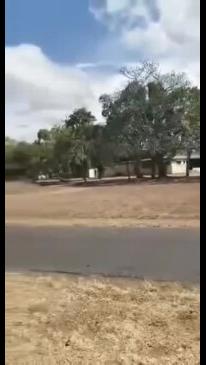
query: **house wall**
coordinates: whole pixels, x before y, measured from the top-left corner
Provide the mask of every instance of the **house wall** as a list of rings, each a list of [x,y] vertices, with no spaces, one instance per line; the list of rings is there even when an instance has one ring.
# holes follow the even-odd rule
[[[116,164],[118,165],[109,166],[105,167],[104,173],[104,177],[124,176],[127,176],[127,168],[126,164]],[[133,169],[134,170],[132,166],[130,166],[130,174],[133,175],[134,173]]]
[[[105,166],[104,177],[127,176],[128,176],[127,168],[127,164],[124,163],[122,164],[113,165],[106,167]],[[186,174],[186,160],[181,160],[177,161],[173,160],[167,167],[167,174]],[[150,164],[148,163],[143,163],[142,166],[142,171],[143,175],[147,175],[151,176],[152,169]],[[135,176],[135,172],[134,163],[130,163],[129,165],[130,173],[131,176]]]
[[[174,174],[186,174],[186,160],[175,161],[175,160],[170,163],[169,170],[170,172],[167,173]]]
[[[130,162],[128,165],[125,163],[112,165],[107,167],[105,167],[104,173],[104,177],[127,176],[128,176],[128,166],[129,168],[130,174],[131,176],[135,176],[135,168],[134,163]],[[148,165],[150,164],[144,164],[143,162],[142,167],[142,171],[143,175],[151,175],[151,166]]]
[[[91,168],[93,169],[89,169],[89,178],[93,178],[94,179],[98,177],[98,172],[97,168]]]
[[[184,156],[178,156],[172,160],[170,164],[167,165],[167,174],[186,174],[186,157]],[[128,170],[127,172],[128,167],[125,162],[121,164],[116,164],[109,166],[105,168],[104,175],[105,177],[124,176],[128,176]],[[147,160],[143,161],[142,162],[142,169],[143,175],[151,175],[152,168],[151,167],[151,161]],[[200,171],[200,159],[193,159],[195,158],[191,159],[191,167],[195,172],[194,168],[198,171]],[[131,176],[135,176],[135,172],[134,163],[130,161],[129,165],[130,173]]]

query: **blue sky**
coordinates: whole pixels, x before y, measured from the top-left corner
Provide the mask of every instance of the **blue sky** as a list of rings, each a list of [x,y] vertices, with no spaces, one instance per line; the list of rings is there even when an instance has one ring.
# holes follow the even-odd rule
[[[111,93],[124,86],[126,81],[119,72],[120,66],[136,64],[144,59],[154,60],[159,62],[162,71],[166,72],[174,70],[178,72],[186,72],[193,83],[199,84],[199,23],[200,19],[199,0],[40,0],[6,0],[6,37],[5,52],[6,70],[5,74],[6,84],[6,134],[14,138],[33,140],[38,130],[43,127],[48,128],[59,122],[76,108],[84,106],[92,111],[99,122],[103,121],[101,114],[101,107],[98,101],[99,96],[103,93]]]
[[[87,0],[25,0],[6,0],[6,45],[17,45],[23,43],[30,44],[34,44],[41,47],[44,52],[52,59],[59,62],[78,62],[81,58],[81,62],[86,62],[93,61],[97,43],[104,39],[108,29],[101,23],[96,20],[89,10],[89,4]]]

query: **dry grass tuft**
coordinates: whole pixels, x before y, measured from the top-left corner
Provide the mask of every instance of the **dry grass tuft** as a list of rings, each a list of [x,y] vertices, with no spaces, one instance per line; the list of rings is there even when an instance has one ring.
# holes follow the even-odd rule
[[[134,280],[107,279],[77,278],[62,276],[28,276],[8,274],[6,278],[6,364],[10,365],[37,364],[59,365],[68,364],[109,364],[169,365],[182,364],[194,365],[199,364],[199,288],[190,286],[186,287],[178,284],[141,282]]]

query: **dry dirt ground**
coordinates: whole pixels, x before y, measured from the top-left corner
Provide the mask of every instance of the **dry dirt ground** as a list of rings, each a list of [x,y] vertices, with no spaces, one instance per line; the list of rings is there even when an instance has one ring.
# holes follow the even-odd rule
[[[134,280],[125,281],[117,279],[81,278],[67,276],[42,276],[14,274],[6,274],[6,365],[36,364],[41,365],[61,365],[65,364],[80,365],[106,364],[111,365],[123,364],[151,365],[195,365],[199,364],[199,288],[190,286],[182,286],[178,284],[164,283],[141,282]]]
[[[200,196],[199,182],[159,183],[130,184],[118,186],[79,187],[63,186],[52,186],[44,187],[23,183],[11,183],[6,183],[6,223],[42,225],[61,225],[100,226],[164,226],[184,227],[186,226],[195,227],[199,226],[199,204]]]

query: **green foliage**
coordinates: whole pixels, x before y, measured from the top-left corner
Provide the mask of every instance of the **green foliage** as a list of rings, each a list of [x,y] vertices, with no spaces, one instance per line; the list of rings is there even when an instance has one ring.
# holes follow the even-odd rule
[[[62,125],[58,125],[50,129],[40,129],[37,134],[37,139],[34,143],[18,142],[5,136],[6,166],[14,164],[22,168],[28,176],[35,177],[41,172],[50,176],[54,174],[60,176],[80,176],[86,181],[89,166],[98,168],[100,179],[103,175],[105,165],[117,161],[136,160],[136,175],[141,178],[141,159],[149,156],[152,160],[153,166],[153,175],[157,166],[160,176],[165,174],[166,163],[181,149],[186,150],[190,153],[194,149],[198,149],[200,142],[199,134],[200,126],[200,90],[195,87],[191,87],[184,74],[177,74],[173,72],[162,75],[157,65],[151,62],[147,62],[134,68],[125,68],[120,71],[128,78],[128,84],[121,90],[111,95],[103,94],[99,99],[102,106],[102,113],[106,121],[106,125],[94,124],[96,120],[92,113],[85,108],[77,109],[67,117]]]
[[[184,132],[182,137],[182,141],[183,145],[186,149],[191,151],[194,149],[198,150],[200,147],[200,91],[198,88],[194,87],[192,88],[188,88],[186,93],[185,96],[185,104],[184,127]]]
[[[48,141],[50,138],[50,132],[46,129],[40,129],[37,134],[38,142],[40,145],[43,142]]]
[[[166,74],[161,74],[158,70],[157,66],[150,63],[146,63],[134,69],[124,69],[123,72],[129,79],[129,83],[120,93],[113,95],[101,95],[100,100],[103,109],[102,114],[106,117],[109,133],[128,154],[136,154],[137,164],[138,170],[140,170],[139,161],[145,151],[149,153],[153,161],[158,167],[160,176],[164,175],[166,171],[164,161],[169,161],[177,151],[181,149],[188,143],[192,145],[190,137],[191,135],[194,143],[197,147],[197,137],[199,133],[199,121],[198,89],[191,88],[184,74],[175,74],[174,72]]]
[[[92,124],[96,119],[92,114],[91,112],[86,110],[86,108],[79,108],[81,109],[77,109],[65,120],[65,124],[67,128],[71,128],[74,130],[78,130],[81,128],[86,127]]]
[[[91,162],[91,158],[90,157],[91,153],[92,135],[93,122],[96,120],[92,113],[84,108],[81,108],[74,111],[65,121],[65,125],[66,129],[70,134],[70,142],[71,142],[69,154],[69,161],[72,172],[79,175],[79,172],[85,181],[87,177],[87,172]]]

